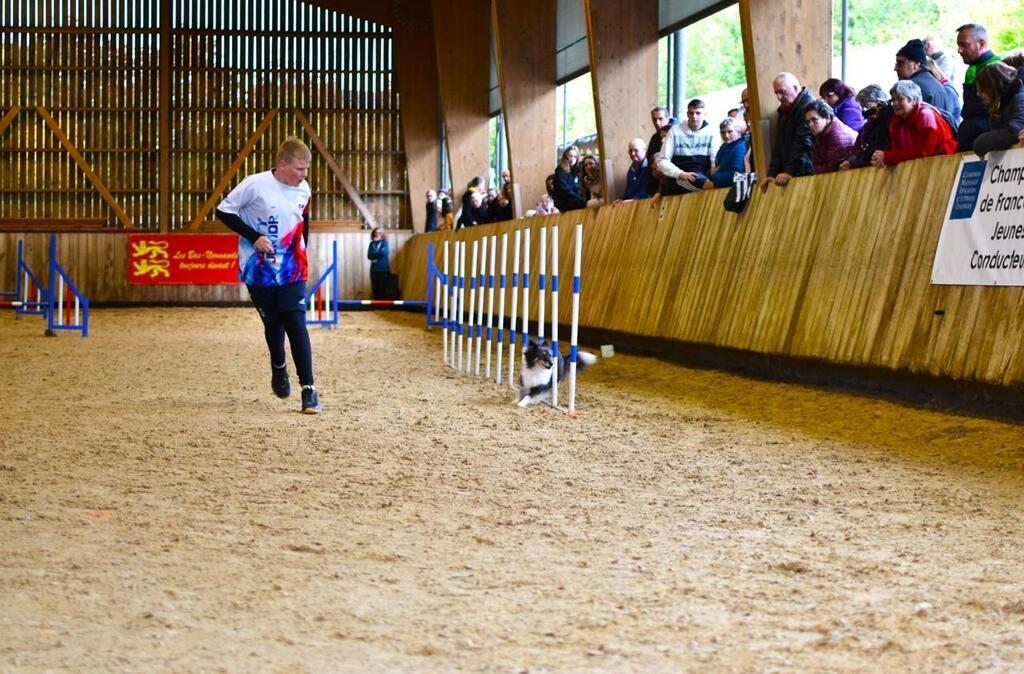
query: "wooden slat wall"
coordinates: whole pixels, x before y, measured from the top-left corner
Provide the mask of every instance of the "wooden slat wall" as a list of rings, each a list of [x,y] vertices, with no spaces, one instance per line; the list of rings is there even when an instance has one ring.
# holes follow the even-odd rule
[[[418,236],[409,241],[399,262],[402,269],[420,270],[428,241],[460,238],[469,240],[527,225],[533,230],[533,271],[537,270],[537,228],[555,222],[560,223],[563,288],[571,274],[572,223],[585,222],[582,325],[692,343],[817,360],[836,364],[877,367],[1001,385],[1020,385],[1024,380],[1024,288],[930,286],[933,257],[960,156],[911,161],[893,170],[868,169],[797,179],[787,188],[756,195],[746,213],[738,217],[722,209],[723,191],[631,203],[534,219]],[[406,274],[405,292],[421,298],[425,289],[411,282],[420,276]],[[562,297],[561,321],[569,321],[568,292]],[[536,317],[537,291],[534,282],[530,309]]]
[[[127,281],[127,233],[58,233],[59,259],[81,291],[94,303],[228,303],[249,301],[245,286],[153,286],[129,285]],[[369,263],[366,257],[370,236],[366,232],[310,233],[310,279],[319,278],[330,262],[331,240],[338,240],[341,291],[345,298],[366,299],[370,298]],[[49,234],[40,232],[22,233],[0,232],[0,291],[14,290],[17,240],[24,240],[26,259],[34,271],[45,279]],[[397,270],[397,255],[413,233],[406,231],[387,231],[392,260],[392,268]]]
[[[16,104],[23,109],[0,139],[0,218],[108,218],[115,221],[111,210],[35,110],[38,105],[46,109],[67,138],[104,183],[132,221],[155,222],[157,211],[157,108],[156,91],[159,0],[118,0],[78,3],[73,13],[64,3],[23,0],[2,0],[0,7],[0,110],[5,112]]]
[[[271,166],[275,147],[289,135],[307,137],[291,110],[303,111],[379,222],[389,227],[410,226],[397,91],[392,82],[392,28],[305,2],[268,0],[173,0],[169,12],[161,13],[161,0],[81,0],[73,4],[27,0],[0,0],[0,117],[16,105],[22,109],[0,138],[0,218],[115,218],[100,194],[102,189],[88,180],[35,110],[44,107],[138,229],[180,229],[187,226],[263,118],[271,110],[280,111],[243,164],[236,179]],[[356,208],[320,157],[314,157],[309,178],[315,194],[314,217],[323,220],[358,220]],[[164,33],[171,48],[161,49],[161,20],[173,23]],[[169,116],[167,134],[160,134],[161,113]],[[170,83],[170,93],[160,90],[161,81]]]

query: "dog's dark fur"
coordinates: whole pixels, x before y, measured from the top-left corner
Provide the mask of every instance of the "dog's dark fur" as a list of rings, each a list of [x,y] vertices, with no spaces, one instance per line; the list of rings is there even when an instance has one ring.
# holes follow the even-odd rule
[[[523,351],[523,361],[520,377],[519,395],[517,403],[521,408],[538,401],[550,395],[554,369],[557,365],[558,381],[564,381],[569,369],[569,364],[561,353],[555,354],[551,344],[547,341],[542,342],[531,339]],[[577,360],[577,375],[598,361],[597,356],[580,350]]]

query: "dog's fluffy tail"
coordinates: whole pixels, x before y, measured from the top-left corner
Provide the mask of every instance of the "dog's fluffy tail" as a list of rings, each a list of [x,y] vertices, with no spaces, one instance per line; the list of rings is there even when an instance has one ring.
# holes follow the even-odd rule
[[[599,357],[594,354],[583,351],[579,351],[577,357],[577,369],[578,373],[581,373],[593,365],[597,363]]]

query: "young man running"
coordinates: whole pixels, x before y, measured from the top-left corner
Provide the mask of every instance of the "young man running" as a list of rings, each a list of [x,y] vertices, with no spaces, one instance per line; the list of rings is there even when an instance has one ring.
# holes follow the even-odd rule
[[[301,388],[302,413],[315,414],[321,411],[313,376],[311,344],[305,322],[305,284],[308,274],[306,244],[309,232],[309,205],[311,190],[305,179],[312,156],[308,147],[299,138],[287,138],[278,149],[274,169],[248,176],[218,205],[216,217],[239,235],[239,277],[248,287],[252,301],[262,319],[272,367],[271,389],[279,398],[288,398],[291,390],[287,368],[284,342],[287,335]]]

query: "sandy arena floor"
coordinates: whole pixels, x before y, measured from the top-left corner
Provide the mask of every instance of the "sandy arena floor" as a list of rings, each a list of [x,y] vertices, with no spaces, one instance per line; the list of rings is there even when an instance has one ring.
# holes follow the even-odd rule
[[[251,309],[95,310],[91,337],[43,338],[41,321],[0,314],[0,358],[3,362],[0,453],[0,671],[463,672],[1020,672],[1024,666],[1024,439],[1021,426],[904,407],[871,398],[753,380],[620,355],[599,364],[580,384],[581,419],[511,405],[511,391],[452,373],[440,363],[439,333],[426,333],[415,314],[348,314],[340,331],[312,330],[316,366],[326,412],[316,418],[297,414],[298,401],[272,398],[259,320]]]

